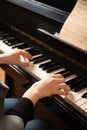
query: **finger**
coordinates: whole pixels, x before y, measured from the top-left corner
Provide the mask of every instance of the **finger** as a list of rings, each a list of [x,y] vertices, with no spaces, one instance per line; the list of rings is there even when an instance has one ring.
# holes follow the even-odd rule
[[[56,78],[63,78],[64,80],[64,77],[60,74],[52,74],[51,77]]]
[[[60,83],[59,85],[58,83],[58,89],[60,90],[64,90],[67,94],[70,90],[70,87],[65,83]]]
[[[29,60],[26,58],[24,58],[21,54],[20,57],[20,65],[27,66],[31,65],[30,64]]]
[[[67,95],[65,91],[61,90],[56,90],[55,95],[61,95],[66,96]]]
[[[60,83],[65,83],[65,79],[63,78],[56,78],[52,80],[56,81],[54,82],[58,84],[57,85]]]
[[[19,64],[25,67],[27,67],[31,64],[29,63],[25,63],[27,62],[22,63],[22,62]]]
[[[32,55],[26,51],[22,50],[21,53],[21,55],[25,58],[29,59],[30,61],[32,59]]]

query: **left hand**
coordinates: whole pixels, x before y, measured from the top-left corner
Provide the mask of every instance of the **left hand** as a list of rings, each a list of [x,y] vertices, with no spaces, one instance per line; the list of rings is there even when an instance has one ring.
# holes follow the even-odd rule
[[[12,64],[19,65],[26,66],[26,67],[30,65],[30,62],[28,62],[32,59],[32,55],[29,53],[27,51],[15,48],[15,49],[12,50],[12,51],[2,54],[2,64],[9,64],[14,65]]]

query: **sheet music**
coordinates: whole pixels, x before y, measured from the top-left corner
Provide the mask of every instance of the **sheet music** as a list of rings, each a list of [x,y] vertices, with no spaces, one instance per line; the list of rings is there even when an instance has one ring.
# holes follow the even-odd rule
[[[59,37],[64,40],[70,43],[71,44],[72,44],[86,51],[87,51],[87,0],[78,0],[75,6],[67,19],[64,24],[59,34],[58,33],[58,37]]]

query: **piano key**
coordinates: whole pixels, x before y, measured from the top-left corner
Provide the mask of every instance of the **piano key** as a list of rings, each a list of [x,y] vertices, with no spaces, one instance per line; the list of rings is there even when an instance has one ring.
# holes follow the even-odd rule
[[[29,50],[26,50],[33,56],[39,54],[40,54],[40,52],[31,47]]]
[[[69,86],[73,89],[76,83],[78,83],[81,79],[82,81],[82,78],[78,76],[78,77],[75,78],[71,80],[66,82]]]
[[[83,99],[81,97],[78,93],[72,91],[71,90],[67,96],[61,96],[64,100],[76,109],[85,116],[87,117],[87,106],[86,104],[86,109],[84,111],[84,108],[81,108],[79,102],[78,104],[78,100],[80,103],[81,99],[83,101],[82,105],[84,103]],[[57,101],[57,96],[55,98]],[[87,100],[86,99],[86,101],[87,101]]]
[[[2,41],[7,44],[9,46],[15,45],[16,44],[21,43],[23,42],[19,40],[14,37],[10,37],[12,38],[4,40]]]
[[[80,106],[83,110],[86,110],[87,108],[87,102],[83,104]]]
[[[82,106],[80,105],[85,103],[85,101],[87,101],[87,100],[84,100],[81,96],[83,94],[79,93],[81,94],[71,91],[66,97],[64,97],[66,102],[68,102],[70,104],[80,112],[84,115],[87,116],[87,111],[83,110],[85,109],[81,107]],[[87,104],[86,107],[87,109]]]
[[[61,74],[65,77],[63,78],[66,78],[74,73],[71,72],[69,71],[67,73]]]
[[[82,97],[83,98],[87,98],[87,92],[83,94]]]
[[[47,63],[40,64],[39,68],[40,67],[42,68],[48,66],[53,63],[56,62],[52,60]]]
[[[82,99],[78,101],[75,103],[79,106],[80,106],[85,103],[87,102],[87,99],[80,98]]]
[[[75,74],[73,74],[65,78],[65,82],[69,81],[76,78],[78,76]]]
[[[7,35],[0,36],[0,40],[5,40],[13,38],[14,37],[9,35],[9,34],[5,34]]]
[[[40,55],[36,56],[38,57],[32,57],[34,58],[30,61],[34,61],[32,62],[35,63],[33,62],[39,59],[44,57],[44,55],[42,54]]]
[[[35,54],[37,55],[33,55],[32,58],[32,59],[43,55],[41,54]],[[29,60],[32,62],[34,60]]]
[[[40,66],[43,70],[47,70],[47,69],[52,67],[56,65],[58,65],[58,63],[52,60],[52,61],[48,63],[43,65],[42,67]]]
[[[64,75],[70,72],[69,70],[65,70],[60,73],[63,75]]]
[[[43,56],[44,57],[40,57],[39,59],[34,60],[33,64],[34,63],[35,64],[39,63],[43,61],[50,60],[48,58]]]
[[[60,74],[61,70],[62,71],[66,69],[64,67],[60,67],[60,68],[55,70],[49,73],[52,74],[56,74],[56,73]]]
[[[62,65],[58,65],[54,66],[46,70],[47,73],[49,73],[53,71],[57,70],[62,67],[60,66]]]
[[[15,39],[15,37],[13,36],[9,36],[9,38],[5,39],[3,39],[3,42],[7,44],[10,45],[8,43]]]
[[[83,94],[87,92],[87,85],[86,87],[82,89],[79,91],[78,90],[78,94],[82,96]]]
[[[20,49],[27,50],[31,47],[30,46],[24,43],[21,45],[17,47]]]
[[[0,37],[6,36],[10,34],[9,33],[2,31],[0,33]]]
[[[54,62],[42,68],[44,70],[49,70],[47,69],[60,65],[56,62]]]
[[[78,83],[78,88],[75,84],[76,87],[74,89],[75,92],[77,92],[81,90],[86,87],[87,87],[87,82],[83,80],[81,80],[83,81]]]
[[[73,103],[77,105],[79,105],[78,101],[79,102],[82,100],[84,103],[84,99],[82,98],[83,92],[84,94],[87,90],[87,88],[84,89],[82,89],[82,90],[78,92],[74,92],[74,91],[70,93],[68,93],[70,94],[66,96],[67,99]],[[87,101],[87,100],[86,99],[86,101]]]
[[[44,71],[43,66],[45,64],[49,64],[52,60],[51,59],[46,62],[40,64],[39,67],[40,69],[41,67]]]
[[[4,52],[8,52],[12,50],[12,48],[8,46],[4,43],[2,42],[4,41],[0,40],[0,49]]]
[[[67,84],[69,83],[67,82],[70,82],[75,79],[76,79],[77,76],[71,72],[66,69],[63,69],[65,70],[55,73],[58,74],[59,73],[63,75]]]
[[[39,69],[39,64],[35,64],[31,63],[32,64],[28,67],[25,67],[25,70],[26,71],[32,75],[34,77],[39,80],[47,76],[48,74],[49,76],[49,74],[45,72],[45,71],[40,68]],[[22,66],[20,67],[24,69],[24,67],[23,68]]]
[[[12,48],[17,48],[19,46],[25,44],[23,43],[14,43],[16,44],[12,43],[8,43],[5,41],[1,41],[4,43],[8,46],[10,46]]]
[[[25,43],[20,42],[22,43],[18,43],[11,46],[14,50],[14,48],[19,48],[20,46],[24,44]]]
[[[72,101],[70,102],[75,103],[81,99],[81,96],[79,94],[72,91],[65,97],[67,99],[65,100]]]

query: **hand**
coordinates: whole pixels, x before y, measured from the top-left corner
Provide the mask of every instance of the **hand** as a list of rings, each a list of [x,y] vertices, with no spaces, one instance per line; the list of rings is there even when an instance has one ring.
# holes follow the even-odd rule
[[[33,103],[36,104],[36,102],[40,99],[44,97],[55,95],[62,95],[66,96],[70,90],[70,88],[65,82],[64,77],[60,74],[52,74],[54,75],[49,75],[49,76],[39,81],[34,84],[24,93],[23,97],[30,98],[28,99],[32,100]]]
[[[31,53],[30,55],[27,51],[26,51],[19,49],[16,48],[11,51],[10,52],[1,54],[0,57],[1,60],[0,61],[1,64],[9,64],[14,65],[12,64],[18,65],[27,66],[25,67],[29,66],[30,62],[28,61],[32,59]]]

